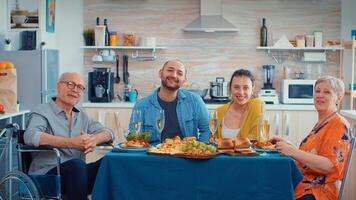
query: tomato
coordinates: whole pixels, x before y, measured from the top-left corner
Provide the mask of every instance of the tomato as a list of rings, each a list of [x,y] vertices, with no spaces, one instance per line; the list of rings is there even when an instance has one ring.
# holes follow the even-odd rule
[[[0,113],[3,113],[5,110],[5,108],[3,104],[0,104]]]

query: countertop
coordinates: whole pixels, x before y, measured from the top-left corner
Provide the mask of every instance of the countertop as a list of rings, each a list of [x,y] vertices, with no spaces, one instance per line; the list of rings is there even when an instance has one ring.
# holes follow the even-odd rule
[[[0,120],[9,118],[25,114],[30,112],[30,110],[21,110],[21,111],[13,113],[10,113],[0,114]]]
[[[346,117],[351,119],[356,120],[356,110],[342,110],[341,109],[340,114]]]
[[[125,102],[117,102],[103,103],[99,103],[83,102],[82,105],[83,108],[133,108],[134,104],[135,103]],[[314,111],[315,109],[314,105],[297,105],[283,104],[279,104],[273,105],[267,104],[266,106],[266,110],[284,110],[299,111],[297,110],[304,111]],[[224,104],[206,104],[207,108],[210,109],[215,109]]]

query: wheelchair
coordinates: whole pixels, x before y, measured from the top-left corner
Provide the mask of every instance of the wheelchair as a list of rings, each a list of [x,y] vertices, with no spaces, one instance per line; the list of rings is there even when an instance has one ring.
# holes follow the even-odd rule
[[[24,130],[20,130],[18,124],[8,124],[0,133],[0,162],[5,164],[4,170],[0,172],[0,200],[27,199],[33,199],[37,200],[42,199],[62,199],[60,184],[60,154],[58,149],[43,146],[36,148],[31,146],[25,145],[23,136],[24,134]],[[28,174],[29,169],[31,162],[31,152],[50,152],[55,154],[57,158],[57,175],[32,175]],[[17,149],[18,167],[13,167],[13,157],[17,155],[14,154],[14,145]]]

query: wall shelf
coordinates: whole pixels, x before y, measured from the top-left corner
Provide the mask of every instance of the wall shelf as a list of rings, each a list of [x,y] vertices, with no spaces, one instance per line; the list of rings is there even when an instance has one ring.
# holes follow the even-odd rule
[[[166,49],[166,47],[160,47],[158,46],[154,47],[138,46],[83,46],[84,49],[104,49],[121,50],[157,50]]]
[[[294,52],[298,53],[307,52],[321,52],[325,53],[327,51],[340,51],[344,50],[344,47],[342,46],[334,46],[314,47],[298,47],[284,48],[269,46],[270,47],[265,47],[257,46],[256,49],[259,50],[266,50],[269,55],[274,59],[277,64],[281,64],[284,62],[283,53],[286,52]],[[272,52],[275,52],[276,54],[275,56]]]
[[[166,47],[154,46],[156,47],[137,46],[83,46],[83,49],[94,50],[98,51],[101,50],[107,50],[126,51],[132,51],[131,59],[138,61],[152,61],[156,59],[156,50],[161,50],[166,49]],[[151,51],[151,55],[147,56],[145,56],[139,55],[139,51],[147,51],[145,50]],[[135,51],[135,54],[132,52]]]

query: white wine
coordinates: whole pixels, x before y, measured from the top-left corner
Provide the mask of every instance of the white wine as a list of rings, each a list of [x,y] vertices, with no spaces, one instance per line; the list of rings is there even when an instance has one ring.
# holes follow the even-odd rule
[[[209,121],[209,127],[212,134],[216,134],[215,133],[217,129],[218,120],[215,118],[210,118]]]
[[[133,125],[133,127],[136,133],[140,133],[139,132],[141,129],[141,122],[134,122]]]
[[[157,119],[156,123],[157,129],[160,131],[158,132],[162,132],[162,131],[164,127],[164,123],[165,123],[164,119]]]

